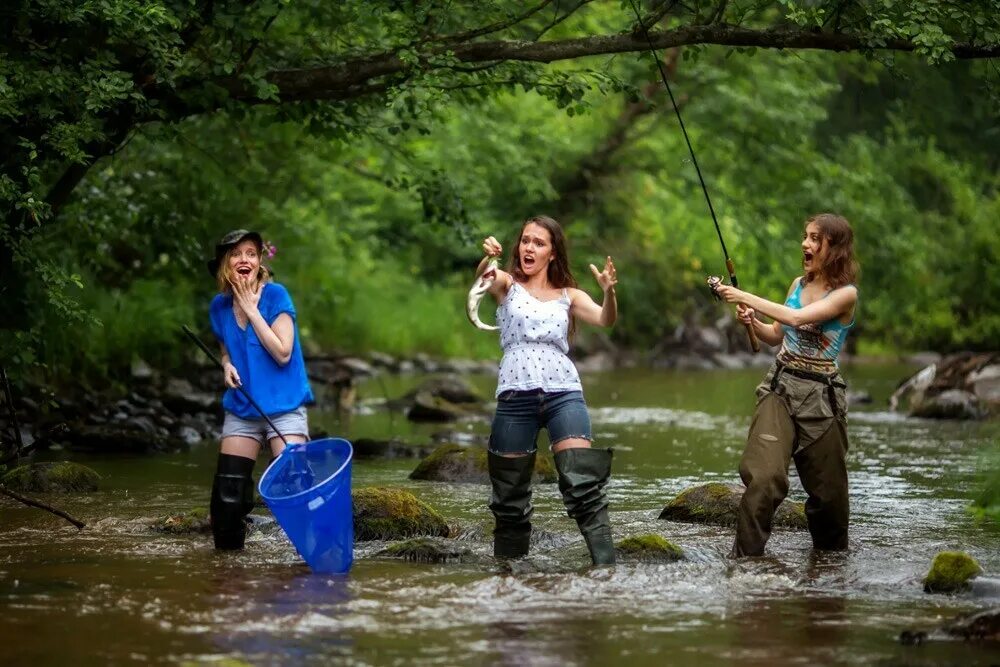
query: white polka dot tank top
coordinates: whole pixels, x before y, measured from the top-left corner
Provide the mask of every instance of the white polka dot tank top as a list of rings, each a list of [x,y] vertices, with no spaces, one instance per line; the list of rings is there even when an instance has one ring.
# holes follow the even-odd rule
[[[514,282],[497,310],[497,320],[500,331],[500,344],[504,352],[500,366],[496,396],[505,391],[541,389],[547,392],[583,390],[577,369],[567,355],[569,350],[568,338],[570,299],[565,288],[560,299],[541,301],[533,297],[522,285]]]

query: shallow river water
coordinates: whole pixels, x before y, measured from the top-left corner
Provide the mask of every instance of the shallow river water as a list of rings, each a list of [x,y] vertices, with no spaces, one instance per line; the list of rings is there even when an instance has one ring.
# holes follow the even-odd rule
[[[105,478],[97,494],[46,498],[89,523],[82,533],[46,514],[2,500],[0,508],[0,658],[1,664],[253,664],[714,665],[1000,665],[1000,647],[946,642],[913,647],[898,644],[901,629],[928,629],[960,613],[1000,604],[1000,596],[934,596],[923,593],[920,581],[938,550],[965,549],[991,574],[1000,578],[1000,526],[978,523],[967,513],[982,453],[997,446],[1000,425],[910,420],[885,412],[887,395],[910,368],[867,364],[844,369],[851,388],[872,393],[875,404],[851,410],[850,423],[851,549],[845,554],[814,555],[806,532],[776,531],[765,558],[734,562],[726,557],[734,536],[730,528],[659,521],[656,515],[686,486],[709,481],[738,481],[736,470],[761,369],[688,373],[640,370],[584,376],[597,443],[616,449],[610,494],[615,538],[654,531],[683,547],[688,559],[668,565],[621,565],[612,569],[588,569],[585,545],[563,510],[554,485],[535,487],[535,526],[547,536],[514,574],[491,563],[485,537],[467,541],[484,558],[481,564],[415,564],[373,556],[384,544],[359,543],[354,568],[346,578],[312,575],[280,532],[266,527],[251,535],[244,553],[215,554],[209,536],[163,536],[146,528],[151,520],[207,504],[217,447],[210,442],[184,453],[146,457],[96,457],[48,451],[39,460],[69,458],[88,464]],[[451,524],[475,527],[488,522],[487,486],[410,481],[415,459],[354,462],[353,486],[389,485],[405,487],[439,510]],[[345,419],[313,410],[313,425],[347,438],[396,436],[424,445],[441,425],[413,425],[400,415],[374,410]],[[362,399],[400,395],[424,377],[403,375],[361,385]],[[486,396],[496,378],[470,378]],[[457,427],[485,435],[487,421]],[[805,498],[793,471],[791,498]]]

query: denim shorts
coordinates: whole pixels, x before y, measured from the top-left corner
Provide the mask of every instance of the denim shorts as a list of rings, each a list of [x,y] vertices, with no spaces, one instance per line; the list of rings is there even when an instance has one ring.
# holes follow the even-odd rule
[[[242,418],[226,410],[221,438],[233,436],[252,438],[264,445],[273,438],[279,437],[263,417],[252,419]],[[300,435],[308,438],[309,433],[306,406],[301,406],[295,410],[275,415],[268,415],[284,436],[295,435]]]
[[[551,446],[568,438],[579,438],[592,441],[591,420],[581,390],[547,393],[540,390],[527,391],[507,391],[500,394],[490,436],[489,450],[497,454],[508,454],[532,452],[537,451],[537,437],[541,428],[547,428]]]

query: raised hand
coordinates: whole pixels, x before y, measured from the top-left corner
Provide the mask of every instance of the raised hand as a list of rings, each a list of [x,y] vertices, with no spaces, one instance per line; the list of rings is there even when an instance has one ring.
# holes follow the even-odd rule
[[[491,257],[496,257],[502,254],[502,245],[492,236],[488,236],[483,242],[482,246],[485,254]]]
[[[231,281],[234,301],[245,314],[249,318],[251,314],[258,311],[258,306],[264,286],[263,282],[259,283],[258,288],[254,290],[249,279],[242,279],[238,277],[233,281]]]
[[[616,270],[610,256],[607,256],[603,272],[598,270],[594,264],[588,265],[591,271],[602,290],[606,293],[617,284],[617,279]]]

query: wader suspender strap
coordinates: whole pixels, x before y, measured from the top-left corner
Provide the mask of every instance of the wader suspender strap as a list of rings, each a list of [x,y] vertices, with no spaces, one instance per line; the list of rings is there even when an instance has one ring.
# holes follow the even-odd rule
[[[836,417],[838,413],[838,404],[835,392],[836,388],[846,388],[846,384],[834,381],[832,375],[827,375],[791,368],[777,361],[775,370],[770,383],[770,389],[772,392],[776,390],[781,374],[786,373],[797,377],[822,383],[827,386],[828,401],[834,416]]]

